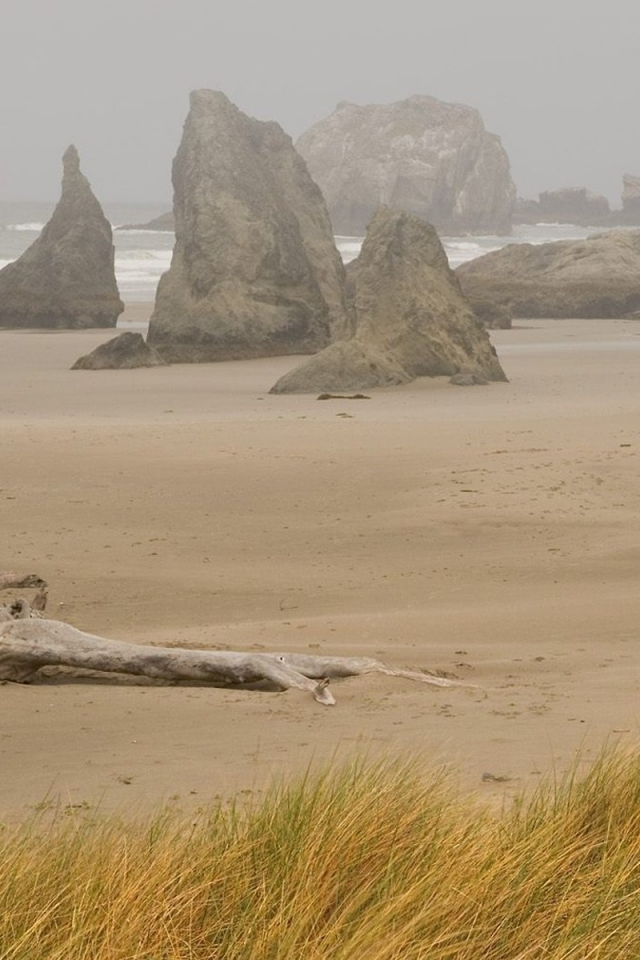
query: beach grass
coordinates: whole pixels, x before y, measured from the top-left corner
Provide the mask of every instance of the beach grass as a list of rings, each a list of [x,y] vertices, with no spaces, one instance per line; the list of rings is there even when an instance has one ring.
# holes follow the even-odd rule
[[[25,824],[0,830],[0,959],[5,960],[323,960],[608,960],[640,956],[640,754],[606,751],[582,776],[575,770],[498,810],[481,799],[460,793],[451,774],[441,769],[428,773],[409,761],[370,763],[360,760],[272,789],[265,798],[245,806],[219,804],[193,815],[167,811],[137,822],[89,811],[42,813]]]

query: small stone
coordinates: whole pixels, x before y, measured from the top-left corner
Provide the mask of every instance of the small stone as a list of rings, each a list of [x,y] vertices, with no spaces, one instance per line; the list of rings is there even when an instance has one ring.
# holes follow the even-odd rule
[[[71,369],[93,370],[116,369],[127,369],[165,365],[165,361],[160,356],[157,351],[146,343],[141,333],[137,332],[124,332],[118,336],[102,344],[89,354],[82,356],[76,361]]]

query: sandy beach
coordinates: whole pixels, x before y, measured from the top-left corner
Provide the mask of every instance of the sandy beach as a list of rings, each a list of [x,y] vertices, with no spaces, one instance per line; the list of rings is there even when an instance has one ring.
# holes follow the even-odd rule
[[[499,801],[576,762],[587,763],[607,742],[638,743],[640,509],[640,325],[631,321],[519,321],[515,329],[491,333],[510,383],[456,389],[440,378],[371,394],[370,400],[317,400],[315,396],[269,396],[269,387],[298,361],[292,358],[122,371],[69,371],[76,358],[113,336],[113,331],[63,332],[0,331],[0,520],[4,543],[0,568],[39,574],[51,583],[49,615],[91,632],[141,643],[372,656],[409,668],[443,671],[476,686],[440,689],[380,676],[362,676],[333,684],[337,707],[323,708],[302,692],[270,693],[82,681],[0,686],[0,821],[49,803],[138,811],[167,802],[191,809],[213,798],[255,795],[271,781],[333,758],[409,754],[421,765],[449,764],[465,787]],[[141,303],[128,308],[126,322],[142,324],[151,307]]]

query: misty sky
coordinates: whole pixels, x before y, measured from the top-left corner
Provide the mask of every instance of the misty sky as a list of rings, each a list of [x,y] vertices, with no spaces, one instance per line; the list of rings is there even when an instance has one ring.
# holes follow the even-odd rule
[[[622,174],[640,174],[640,6],[636,0],[613,0],[595,5],[592,0],[392,0],[317,0],[173,0],[3,0],[0,24],[0,200],[55,200],[59,193],[61,153],[71,141],[78,145],[84,171],[101,201],[171,201],[170,165],[181,135],[190,90],[200,86],[223,90],[246,114],[276,120],[295,138],[344,99],[359,103],[388,103],[418,93],[478,107],[488,129],[502,137],[520,196],[535,197],[542,190],[575,185],[604,193],[619,207]]]

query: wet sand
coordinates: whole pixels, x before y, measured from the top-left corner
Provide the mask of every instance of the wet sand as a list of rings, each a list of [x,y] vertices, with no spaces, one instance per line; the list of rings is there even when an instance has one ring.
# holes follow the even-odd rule
[[[217,796],[248,796],[275,779],[335,757],[407,753],[419,764],[449,763],[464,785],[496,801],[571,765],[579,752],[585,764],[608,742],[638,744],[640,509],[640,325],[629,321],[531,321],[492,335],[510,383],[458,389],[441,380],[425,380],[359,401],[270,396],[268,389],[296,358],[122,371],[69,371],[74,360],[114,334],[110,331],[48,333],[0,331],[0,522],[4,537],[0,568],[40,573],[51,585],[49,614],[90,632],[147,643],[372,656],[410,668],[442,670],[476,686],[443,690],[377,675],[334,682],[337,707],[323,708],[302,692],[268,693],[84,682],[0,686],[0,821],[46,803],[141,810],[166,802],[190,808]],[[127,319],[142,324],[150,308],[135,304]]]

